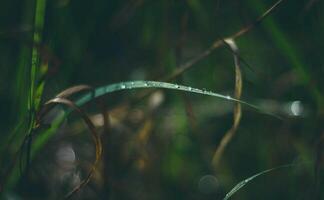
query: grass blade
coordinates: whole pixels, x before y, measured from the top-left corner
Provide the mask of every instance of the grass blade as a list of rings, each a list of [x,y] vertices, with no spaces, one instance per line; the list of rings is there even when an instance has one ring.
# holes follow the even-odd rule
[[[42,64],[41,57],[38,49],[36,45],[33,45],[31,63],[31,75],[30,79],[31,81],[30,86],[30,90],[29,99],[30,97],[29,108],[31,110],[36,110],[40,103],[40,101],[41,95],[37,95],[37,99],[35,94],[37,89],[37,88],[36,84],[39,76],[41,76],[39,72],[46,73],[47,69],[47,64],[43,65]],[[34,23],[34,27],[33,44],[40,44],[42,41],[42,33],[44,25],[45,14],[46,4],[46,0],[36,0],[35,16]],[[38,93],[41,94],[42,92],[43,85],[41,84]],[[40,70],[40,67],[43,67],[44,70]]]
[[[109,85],[100,87],[96,89],[95,90],[94,98],[95,98],[114,92],[124,90],[136,89],[141,88],[155,88],[166,89],[177,90],[192,93],[200,94],[215,97],[229,101],[236,102],[243,104],[260,111],[260,112],[264,112],[261,110],[256,106],[229,96],[224,95],[203,89],[194,88],[189,86],[180,85],[171,83],[164,82],[150,81],[130,81],[128,82],[122,82]],[[77,101],[77,105],[81,106],[82,105],[88,102],[92,99],[92,95],[93,94],[90,93],[86,94],[78,100]]]
[[[72,109],[76,111],[82,118],[88,127],[95,144],[95,160],[93,166],[85,179],[77,186],[70,192],[65,196],[65,200],[70,198],[83,187],[89,182],[96,168],[102,153],[102,146],[100,138],[93,123],[92,122],[85,112],[84,112],[73,102],[67,99],[61,98],[54,98],[46,103],[45,106],[50,106],[53,104],[61,104],[67,106]]]
[[[292,167],[293,165],[291,164],[287,164],[289,165],[285,165],[273,168],[266,170],[265,170],[250,177],[240,182],[229,192],[226,195],[223,199],[223,200],[227,200],[233,196],[236,192],[242,188],[251,181],[259,176],[269,173],[275,170],[277,170],[283,168]]]
[[[56,96],[56,97],[61,98],[66,98],[74,94],[81,92],[81,91],[92,90],[92,87],[87,85],[76,85],[78,86],[71,87],[63,91],[57,95]]]
[[[104,95],[114,92],[123,90],[127,90],[143,88],[161,88],[182,91],[192,93],[200,94],[214,97],[226,100],[227,101],[236,102],[250,107],[262,113],[273,116],[278,117],[271,113],[266,112],[262,110],[256,106],[248,103],[244,101],[233,98],[229,96],[224,95],[209,91],[182,85],[175,84],[163,82],[149,81],[130,81],[128,82],[122,82],[108,85],[96,88],[94,91],[89,92],[85,94],[77,100],[75,102],[75,106],[80,107],[93,100]],[[35,155],[47,142],[56,132],[59,127],[64,120],[67,116],[72,110],[68,110],[66,114],[59,115],[52,123],[49,129],[38,133],[34,140],[33,145],[31,151],[31,155],[30,157],[32,160]],[[71,91],[76,91],[76,89],[71,89]],[[68,93],[63,92],[63,96]],[[87,88],[80,87],[82,90]]]
[[[124,90],[128,90],[142,88],[160,88],[176,90],[205,95],[220,98],[229,101],[240,103],[248,106],[262,113],[273,116],[279,118],[277,115],[264,111],[257,107],[244,101],[236,99],[231,97],[205,90],[203,90],[186,86],[169,83],[164,82],[148,81],[131,81],[127,82],[122,82],[104,86],[96,88],[95,90],[85,94],[80,98],[76,101],[76,105],[80,107],[87,103],[93,99],[114,92]],[[60,115],[55,119],[51,125],[51,127],[37,137],[34,142],[33,147],[32,154],[38,152],[41,148],[52,136],[63,121],[67,115]]]
[[[242,114],[241,103],[237,102],[234,107],[233,124],[231,128],[227,131],[221,140],[220,143],[215,152],[212,160],[212,164],[216,167],[218,166],[221,158],[226,147],[231,140],[235,134],[238,128],[241,118]],[[231,39],[224,40],[224,42],[232,49],[234,59],[235,67],[235,95],[234,93],[235,98],[239,100],[241,98],[242,88],[242,76],[240,62],[239,54],[239,50],[235,42]]]
[[[36,125],[35,114],[37,109],[39,108],[44,87],[44,82],[38,85],[37,84],[39,77],[46,73],[47,69],[47,62],[41,62],[41,56],[36,44],[40,44],[42,40],[42,33],[44,25],[45,17],[46,0],[37,0],[30,2],[28,2],[26,8],[28,7],[24,21],[28,24],[33,24],[33,31],[31,35],[27,35],[28,41],[32,41],[32,45],[22,46],[20,57],[20,61],[17,67],[17,74],[16,91],[19,91],[15,99],[18,99],[18,121],[24,121],[21,129],[19,128],[17,132],[9,135],[8,141],[13,141],[10,145],[14,148],[21,147],[20,143],[26,138],[32,138],[30,136]],[[15,169],[9,169],[16,172],[9,176],[8,187],[10,188],[20,175],[17,174]],[[27,146],[26,162],[28,167],[29,159],[30,157],[28,148]],[[14,165],[16,159],[13,159],[13,165]]]

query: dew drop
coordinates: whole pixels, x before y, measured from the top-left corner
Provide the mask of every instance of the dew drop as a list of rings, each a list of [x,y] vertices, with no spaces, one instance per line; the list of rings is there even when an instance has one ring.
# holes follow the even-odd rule
[[[207,94],[208,92],[206,88],[203,88],[202,90],[203,94]]]
[[[303,112],[303,106],[301,102],[302,101],[295,101],[293,102],[292,102],[290,107],[291,113],[291,115],[296,116],[300,116]]]

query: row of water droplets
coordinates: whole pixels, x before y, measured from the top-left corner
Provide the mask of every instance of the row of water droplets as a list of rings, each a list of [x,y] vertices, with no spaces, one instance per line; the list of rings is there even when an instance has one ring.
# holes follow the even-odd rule
[[[99,97],[103,95],[117,91],[126,90],[126,89],[147,88],[160,88],[178,90],[183,91],[200,94],[217,97],[219,98],[226,99],[232,101],[239,102],[259,110],[259,109],[252,105],[240,100],[233,98],[228,95],[224,95],[212,92],[205,89],[201,89],[195,88],[189,86],[185,86],[171,83],[152,81],[131,81],[127,82],[122,82],[108,85],[100,87],[95,90],[95,94],[91,93],[88,94],[82,97],[76,102],[78,106],[80,106],[91,100],[91,99]]]
[[[115,84],[110,85],[105,87],[105,91],[106,93],[116,91],[128,89],[141,88],[162,88],[179,90],[191,92],[196,93],[203,94],[211,96],[215,96],[223,98],[230,100],[234,100],[232,97],[228,96],[221,95],[205,89],[191,88],[193,87],[163,82],[149,81],[131,81],[129,82],[123,82]]]
[[[248,183],[248,182],[254,178],[253,176],[253,178],[249,178],[242,181],[237,184],[231,191],[227,193],[223,199],[223,200],[227,200],[228,199],[235,193]]]

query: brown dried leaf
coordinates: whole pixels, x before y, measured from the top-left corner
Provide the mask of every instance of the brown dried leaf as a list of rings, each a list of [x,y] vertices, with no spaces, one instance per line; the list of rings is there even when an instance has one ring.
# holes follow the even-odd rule
[[[76,111],[82,118],[86,124],[90,131],[95,144],[95,152],[96,150],[95,156],[95,160],[93,164],[93,166],[87,176],[81,183],[65,196],[65,200],[70,198],[83,187],[89,182],[94,173],[101,156],[102,152],[102,146],[100,138],[98,134],[94,125],[86,113],[79,108],[75,103],[70,100],[63,98],[57,97],[45,103],[45,105],[44,109],[47,110],[46,107],[58,104],[64,105]],[[76,91],[77,90],[72,90],[72,92]],[[70,93],[67,94],[71,94],[71,93],[70,91]],[[60,95],[63,96],[65,95]]]

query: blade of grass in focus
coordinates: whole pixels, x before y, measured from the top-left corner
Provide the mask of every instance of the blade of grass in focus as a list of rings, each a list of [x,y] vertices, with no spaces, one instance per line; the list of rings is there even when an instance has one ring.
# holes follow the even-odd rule
[[[272,115],[274,114],[265,112],[257,107],[244,101],[238,100],[229,96],[227,96],[209,91],[186,86],[169,83],[152,81],[131,81],[129,82],[125,82],[117,83],[96,88],[94,92],[94,97],[92,91],[86,94],[76,101],[76,106],[82,106],[90,101],[94,98],[97,98],[110,93],[122,90],[130,90],[138,88],[161,88],[182,91],[210,96],[223,99],[227,101],[236,102],[240,103],[257,110],[266,114]],[[66,116],[67,115],[61,114],[53,121],[50,128],[38,136],[34,143],[32,152],[32,156],[33,155],[40,150],[45,143],[51,138]]]
[[[94,99],[113,92],[123,90],[127,90],[139,88],[161,88],[168,89],[177,90],[209,96],[216,97],[228,101],[240,103],[248,106],[262,112],[259,108],[255,106],[244,101],[239,100],[231,97],[205,90],[194,88],[187,86],[180,85],[169,83],[164,82],[148,81],[132,81],[126,82],[117,83],[100,87],[95,89],[94,92],[88,92],[75,102],[76,106],[80,107]],[[58,116],[52,123],[49,129],[43,132],[39,133],[40,137],[35,138],[34,140],[32,149],[30,151],[30,159],[32,160],[33,158],[56,132],[62,122],[67,115],[62,114]],[[16,165],[10,178],[9,183],[9,187],[13,186],[18,180],[20,175],[19,171],[19,167]],[[66,113],[68,114],[72,111],[70,110]],[[61,95],[62,93],[58,94]],[[268,114],[272,113],[265,113]]]

